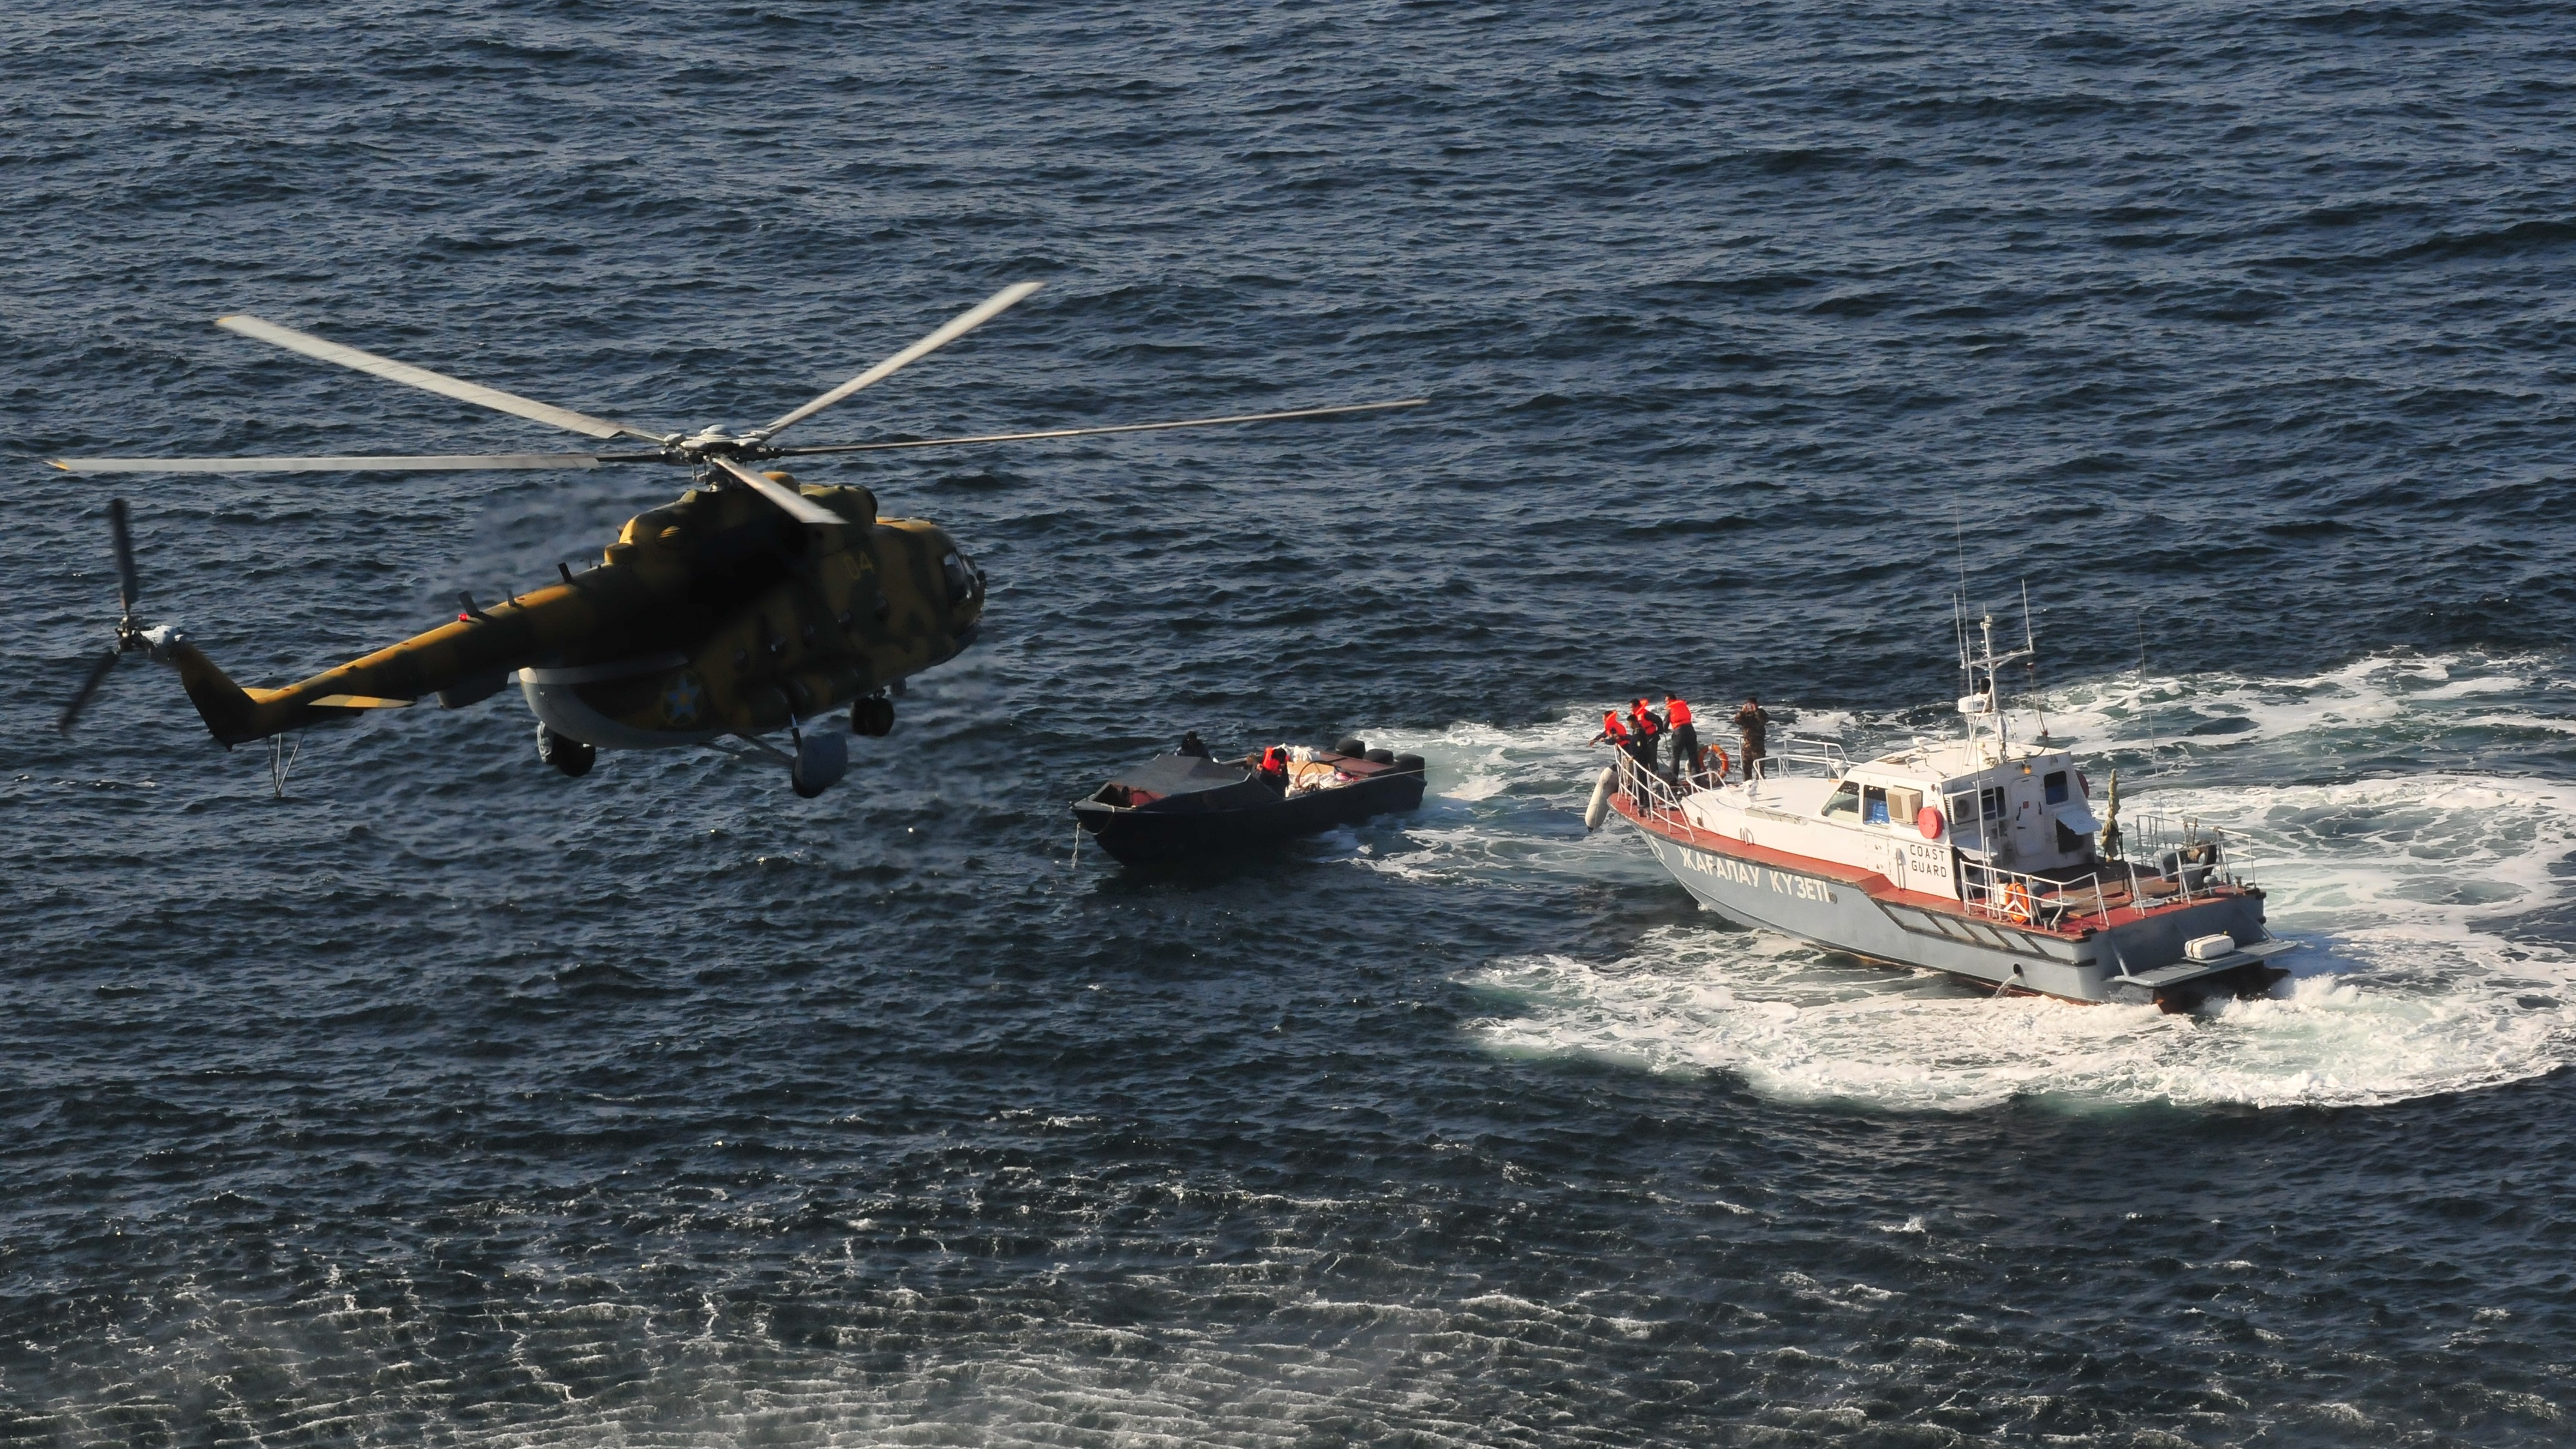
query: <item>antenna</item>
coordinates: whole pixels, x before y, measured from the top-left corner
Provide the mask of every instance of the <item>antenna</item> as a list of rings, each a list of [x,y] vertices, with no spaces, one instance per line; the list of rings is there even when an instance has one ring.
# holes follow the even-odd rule
[[[2050,743],[2050,734],[2036,683],[2036,652],[2027,582],[2025,577],[2020,582],[2025,624],[2025,660],[2026,688],[2039,724],[2039,741],[2044,744]]]
[[[1973,673],[1971,667],[1969,647],[1964,617],[1964,594],[1955,594],[1954,599],[1954,632],[1959,666],[1963,676],[1962,687],[1963,693],[1973,693]]]
[[[1964,601],[1967,584],[1963,524],[1955,497],[1953,503],[1954,533],[1957,549],[1959,587],[1954,596],[1954,631],[1962,677],[1963,696],[1976,693],[1975,678],[1964,614]],[[1966,739],[1973,744],[1975,736],[1974,719],[1965,719]]]
[[[2147,648],[2143,625],[2143,607],[2139,606],[2135,613],[2139,650],[2137,670],[2140,687],[2140,699],[2141,709],[2150,728],[2149,752],[2151,760],[2157,749],[2157,734],[2152,703],[2148,700],[2145,671],[2147,663]]]

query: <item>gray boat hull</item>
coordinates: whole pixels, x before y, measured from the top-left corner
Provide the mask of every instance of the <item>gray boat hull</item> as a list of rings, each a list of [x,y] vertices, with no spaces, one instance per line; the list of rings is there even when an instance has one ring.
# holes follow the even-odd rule
[[[2279,973],[2262,962],[2287,945],[2268,937],[2259,890],[2217,894],[2104,926],[2058,931],[2031,930],[1944,902],[1887,888],[1882,879],[1829,868],[1811,869],[1684,842],[1640,822],[1623,807],[1666,869],[1699,903],[1740,924],[1776,932],[1887,965],[1935,970],[2004,990],[2038,993],[2080,1002],[2175,1002],[2242,985],[2261,985]],[[2237,951],[2211,962],[2188,961],[2183,943],[2222,932],[2237,944]]]

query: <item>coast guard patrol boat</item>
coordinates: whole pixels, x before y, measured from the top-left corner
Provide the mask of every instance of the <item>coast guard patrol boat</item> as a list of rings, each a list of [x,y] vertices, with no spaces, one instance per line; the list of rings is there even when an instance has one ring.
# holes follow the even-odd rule
[[[1830,743],[1793,740],[1753,778],[1726,785],[1684,775],[1678,786],[1623,755],[1599,779],[1591,822],[1611,808],[1639,829],[1660,861],[1699,902],[1722,915],[1890,966],[1941,971],[1997,991],[2190,1009],[2212,994],[2256,994],[2287,973],[2267,960],[2294,945],[2267,932],[2263,890],[2233,875],[2221,833],[2147,816],[2119,825],[2116,780],[2110,782],[2107,825],[2091,813],[2092,784],[2067,750],[2012,738],[1998,700],[1996,669],[2032,655],[2028,648],[1996,656],[1990,615],[1975,652],[1961,631],[1962,738],[1926,741],[1855,764]]]

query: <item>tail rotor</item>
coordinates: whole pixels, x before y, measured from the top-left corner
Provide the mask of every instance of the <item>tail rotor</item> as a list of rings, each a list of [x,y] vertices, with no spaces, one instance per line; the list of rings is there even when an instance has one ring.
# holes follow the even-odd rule
[[[134,613],[141,593],[131,540],[127,504],[121,499],[110,500],[109,513],[120,592],[120,612],[114,644],[95,660],[59,716],[58,731],[67,736],[122,654],[152,648],[153,642]]]

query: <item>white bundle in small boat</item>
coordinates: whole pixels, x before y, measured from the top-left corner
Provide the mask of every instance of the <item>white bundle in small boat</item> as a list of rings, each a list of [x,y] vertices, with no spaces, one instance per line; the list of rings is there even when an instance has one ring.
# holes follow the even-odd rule
[[[1310,759],[1291,763],[1289,770],[1288,795],[1295,795],[1350,783],[1352,778],[1345,776],[1330,764]]]

